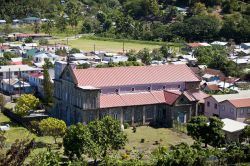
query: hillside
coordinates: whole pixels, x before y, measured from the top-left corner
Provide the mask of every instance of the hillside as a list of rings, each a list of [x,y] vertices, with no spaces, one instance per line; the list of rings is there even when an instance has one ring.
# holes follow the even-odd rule
[[[21,19],[30,16],[49,19],[52,21],[34,29],[38,31],[50,32],[53,28],[61,32],[70,27],[77,33],[94,33],[98,36],[113,38],[123,38],[139,40],[164,41],[180,42],[185,41],[208,41],[219,40],[226,41],[233,38],[236,42],[247,42],[250,38],[250,0],[244,0],[185,0],[117,0],[60,0],[21,0],[17,1],[13,0],[8,1],[4,0],[0,0],[1,7],[0,12],[0,19],[4,19],[10,23],[15,19]]]

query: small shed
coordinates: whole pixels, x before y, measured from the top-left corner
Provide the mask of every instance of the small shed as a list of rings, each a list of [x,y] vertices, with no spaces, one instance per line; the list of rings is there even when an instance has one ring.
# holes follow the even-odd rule
[[[247,127],[247,124],[237,121],[231,119],[225,118],[226,119],[222,119],[223,124],[224,122],[224,127],[222,129],[225,133],[227,143],[228,142],[237,141],[235,142],[239,141],[239,137],[241,133],[241,132],[245,127],[246,125]]]

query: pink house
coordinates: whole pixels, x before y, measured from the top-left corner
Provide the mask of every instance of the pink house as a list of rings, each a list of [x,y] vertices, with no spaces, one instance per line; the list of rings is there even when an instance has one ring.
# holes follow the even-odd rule
[[[237,94],[227,95],[215,95],[205,98],[205,113],[204,111],[205,116],[217,116],[223,119],[223,118],[227,118],[243,122],[244,121],[248,118],[250,117],[250,98],[249,91],[248,91]]]
[[[241,121],[241,122],[245,121],[245,119],[250,117],[250,98],[244,98],[242,99],[236,99],[226,100],[220,103],[220,107],[222,108],[220,111],[220,117],[225,118],[229,118],[234,120]]]

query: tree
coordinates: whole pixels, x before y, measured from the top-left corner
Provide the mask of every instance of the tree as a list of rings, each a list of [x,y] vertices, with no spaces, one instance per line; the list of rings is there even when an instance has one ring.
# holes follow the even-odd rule
[[[49,44],[49,41],[46,39],[40,39],[39,41],[39,45],[45,45]]]
[[[112,118],[107,116],[101,120],[96,120],[91,122],[86,126],[79,123],[76,125],[71,126],[67,129],[64,139],[63,137],[63,141],[65,152],[65,154],[71,158],[75,155],[79,157],[83,154],[87,155],[95,160],[95,163],[98,158],[104,159],[111,151],[118,150],[124,146],[127,140],[126,135],[121,130],[120,123]]]
[[[220,22],[216,17],[212,16],[196,15],[198,16],[194,16],[187,19],[182,23],[180,23],[178,22],[171,25],[171,30],[174,34],[185,38],[190,41],[194,41],[199,40],[203,41],[206,40],[213,40],[218,36],[220,29]]]
[[[46,107],[52,107],[53,103],[53,92],[51,79],[49,73],[49,71],[48,70],[53,67],[53,64],[48,60],[50,59],[45,59],[45,64],[43,66],[43,72],[44,78],[43,82],[44,96],[44,102]]]
[[[162,61],[163,57],[163,55],[159,49],[153,49],[150,55],[151,55],[151,56],[153,60]]]
[[[57,119],[53,118],[46,118],[48,119],[44,119],[39,123],[39,127],[41,131],[44,134],[42,135],[51,136],[54,138],[55,143],[57,143],[57,138],[65,136],[64,135],[67,127],[64,121],[62,120]]]
[[[149,49],[145,48],[142,50],[141,50],[137,53],[137,57],[141,59],[144,64],[149,65],[151,64],[152,60],[152,58],[149,52]]]
[[[72,28],[74,27],[75,29],[78,24],[79,15],[80,17],[81,15],[81,5],[79,1],[69,1],[66,3],[65,12],[68,14],[69,18],[69,24],[70,24]]]
[[[188,135],[190,135],[195,140],[203,142],[205,145],[206,148],[208,144],[209,144],[213,146],[220,147],[224,142],[224,134],[222,130],[223,126],[224,125],[222,121],[216,117],[211,117],[208,119],[204,116],[195,116],[197,117],[192,117],[192,119],[187,123],[187,127]]]
[[[0,109],[1,111],[4,106],[6,101],[5,102],[5,98],[3,94],[0,94]]]
[[[62,16],[58,16],[60,17],[57,17],[56,21],[55,26],[60,32],[64,32],[66,30],[67,24],[67,20]]]
[[[27,115],[33,110],[36,109],[39,103],[39,99],[34,96],[30,94],[25,94],[23,95],[17,99],[17,102],[15,108],[15,113],[16,113],[22,116]]]
[[[248,124],[247,127],[246,125],[244,129],[243,129],[241,134],[240,137],[241,142],[245,141],[246,142],[249,144],[250,142],[250,127]]]
[[[112,152],[114,150],[118,150],[125,146],[126,140],[127,142],[127,137],[121,129],[119,121],[115,120],[109,116],[107,116],[105,117],[99,121],[100,120],[96,120],[92,122],[90,122],[88,126],[91,133],[91,139],[99,146],[100,152],[100,156],[103,158],[107,156],[108,154],[108,152]]]
[[[30,163],[30,165],[35,166],[60,166],[60,155],[56,152],[51,151],[51,149],[47,149],[49,150],[39,152],[38,154],[33,157]]]
[[[0,44],[4,43],[5,41],[6,40],[2,37],[0,37]]]
[[[94,145],[93,140],[91,140],[91,134],[88,128],[88,126],[86,126],[80,123],[79,123],[75,125],[71,125],[68,129],[66,129],[65,137],[64,135],[63,139],[64,153],[72,160],[75,155],[78,158],[80,158],[82,154],[86,154],[90,153],[87,151],[91,150],[89,151],[95,150],[95,146],[91,146]]]
[[[26,38],[24,42],[27,43],[32,43],[33,41],[34,40],[30,37]]]
[[[207,15],[208,14],[207,11],[206,6],[202,3],[198,2],[200,3],[194,3],[196,4],[192,7],[191,11],[192,15]]]
[[[31,151],[34,147],[35,141],[34,143],[34,139],[30,140],[28,139],[24,139],[26,140],[16,140],[15,143],[12,144],[10,149],[8,149],[6,153],[2,155],[0,155],[0,166],[7,166],[5,165],[12,166],[19,166],[23,165],[24,162],[29,155]]]
[[[12,52],[4,52],[3,57],[7,60],[11,60],[11,58],[15,58],[19,56],[18,55]]]
[[[63,56],[67,56],[67,51],[64,47],[63,49],[57,49],[55,52],[56,55]]]
[[[81,53],[80,52],[80,50],[76,48],[72,48],[69,52],[69,54]]]
[[[44,32],[50,35],[54,26],[54,24],[50,19],[49,21],[45,23],[42,25],[42,30],[43,28]]]

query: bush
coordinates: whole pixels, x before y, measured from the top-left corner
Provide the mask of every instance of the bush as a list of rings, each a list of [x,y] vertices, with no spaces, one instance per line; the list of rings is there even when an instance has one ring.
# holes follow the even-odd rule
[[[128,123],[124,123],[124,129],[128,129],[130,126]]]
[[[132,131],[133,129],[133,133],[136,133],[136,126],[133,126]]]
[[[140,142],[143,143],[145,142],[145,139],[143,137]]]

